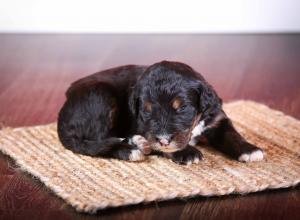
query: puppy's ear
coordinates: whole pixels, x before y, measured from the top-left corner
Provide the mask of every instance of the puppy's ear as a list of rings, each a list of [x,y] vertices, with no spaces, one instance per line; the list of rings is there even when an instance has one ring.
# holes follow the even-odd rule
[[[131,114],[136,118],[138,117],[139,107],[139,97],[138,93],[139,94],[138,90],[139,90],[137,86],[136,86],[132,88],[130,92],[129,99],[129,109]]]
[[[203,114],[204,115],[208,114],[213,110],[219,108],[221,108],[222,102],[222,101],[218,96],[212,87],[212,86],[205,82],[199,81],[198,88],[199,99],[198,100],[199,112]]]

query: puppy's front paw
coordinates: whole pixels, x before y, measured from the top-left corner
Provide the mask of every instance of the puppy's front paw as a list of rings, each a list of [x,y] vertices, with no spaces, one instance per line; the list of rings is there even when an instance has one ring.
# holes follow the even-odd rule
[[[248,162],[259,161],[263,160],[264,156],[264,154],[263,150],[249,143],[245,143],[243,147],[243,151],[244,151],[238,158],[239,161],[244,162]]]
[[[173,152],[175,153],[170,153],[166,155],[167,157],[172,159],[172,161],[176,163],[185,165],[189,165],[194,164],[192,163],[198,164],[201,159],[202,161],[203,156],[201,152],[195,148],[190,146],[187,147],[181,151]]]
[[[143,136],[139,135],[135,135],[131,137],[130,144],[132,144],[136,146],[137,146],[137,148],[145,154],[146,154],[146,155],[151,153],[151,149],[149,144],[148,142]]]

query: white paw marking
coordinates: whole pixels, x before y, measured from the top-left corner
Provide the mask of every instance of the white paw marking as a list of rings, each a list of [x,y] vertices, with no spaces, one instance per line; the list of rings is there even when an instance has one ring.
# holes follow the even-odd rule
[[[198,157],[194,157],[193,160],[189,160],[187,163],[187,165],[196,164],[198,164],[200,160]]]
[[[197,156],[196,159],[195,157],[193,163],[198,164],[200,160]]]
[[[151,150],[147,140],[142,136],[140,135],[134,135],[130,141],[129,143],[136,145],[143,153],[148,154],[152,151]]]
[[[138,146],[141,145],[143,145],[147,143],[147,141],[143,136],[139,135],[134,135],[132,138],[132,143]]]
[[[194,146],[197,144],[197,137],[198,137],[204,132],[206,128],[205,129],[205,124],[204,120],[203,120],[199,122],[197,126],[196,125],[192,131],[191,141],[190,139],[189,144],[189,145]]]
[[[254,151],[250,153],[246,153],[241,155],[238,159],[239,161],[244,162],[248,162],[259,161],[263,160],[264,156],[263,152],[261,150],[258,150]]]
[[[140,161],[145,159],[145,156],[144,155],[140,150],[136,149],[137,150],[132,150],[129,156],[129,160],[132,161]]]

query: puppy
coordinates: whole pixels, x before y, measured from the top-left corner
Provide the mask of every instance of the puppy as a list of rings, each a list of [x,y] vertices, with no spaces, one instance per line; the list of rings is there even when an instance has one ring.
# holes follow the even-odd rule
[[[222,101],[213,89],[200,74],[187,65],[177,62],[164,61],[148,66],[141,66],[131,65],[114,68],[93,74],[74,82],[66,92],[67,99],[58,116],[58,133],[61,143],[67,148],[74,152],[92,156],[99,156],[134,161],[144,160],[146,155],[152,152],[158,152],[180,164],[198,163],[202,158],[201,152],[194,147],[200,140],[205,140],[212,146],[231,157],[240,161],[245,162],[262,160],[264,155],[261,149],[246,141],[236,130],[222,109]]]

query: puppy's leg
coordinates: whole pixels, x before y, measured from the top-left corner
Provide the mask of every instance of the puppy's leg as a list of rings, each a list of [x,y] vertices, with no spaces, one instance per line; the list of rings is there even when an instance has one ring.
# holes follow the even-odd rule
[[[185,165],[189,165],[193,163],[197,164],[201,160],[202,160],[203,155],[202,154],[200,151],[193,147],[188,145],[187,147],[180,151],[177,151],[173,153],[164,153],[164,156],[168,158],[172,159],[172,161],[176,163]]]
[[[228,155],[242,162],[261,161],[264,157],[263,150],[252,144],[246,141],[236,130],[233,125],[231,121],[224,113],[220,113],[225,116],[219,119],[221,120],[216,121],[214,125],[209,127],[204,131],[204,135],[208,140],[209,143],[216,148]]]

